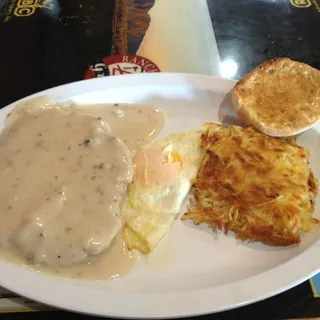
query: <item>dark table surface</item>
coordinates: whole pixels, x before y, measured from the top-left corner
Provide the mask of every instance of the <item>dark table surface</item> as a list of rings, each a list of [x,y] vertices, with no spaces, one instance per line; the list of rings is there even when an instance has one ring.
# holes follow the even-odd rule
[[[237,73],[232,78],[239,79],[262,62],[269,59],[280,57],[288,57],[292,59],[306,63],[320,70],[320,0],[266,0],[262,1],[248,0],[239,0],[235,1],[225,0],[208,0],[208,3],[220,55],[222,62],[227,59],[235,61],[238,67]]]
[[[18,5],[23,0],[0,0],[0,17],[4,22],[0,26],[0,46],[1,50],[0,68],[1,72],[0,81],[1,92],[0,103],[1,107],[36,92],[59,85],[84,79],[84,75],[89,66],[101,57],[111,55],[112,37],[112,21],[114,5],[114,0],[104,0],[53,0],[47,1],[48,7],[35,8],[33,13],[29,15],[30,6],[26,8]],[[32,0],[28,2],[38,2]]]
[[[83,79],[85,71],[92,64],[111,53],[112,37],[112,23],[114,2],[110,0],[71,1],[67,0],[51,0],[52,6],[31,9],[28,16],[24,10],[13,11],[19,1],[0,0],[0,18],[3,22],[0,26],[1,51],[0,56],[0,84],[1,88],[0,107],[33,93],[47,88]],[[232,78],[238,79],[264,60],[282,56],[286,56],[309,64],[320,69],[320,9],[319,0],[266,0],[262,1],[252,0],[208,0],[209,9],[222,63],[225,59],[233,60],[239,66]],[[286,292],[261,302],[226,312],[200,317],[198,319],[280,319],[320,317],[320,300],[313,297],[308,281]],[[19,319],[57,319],[66,313],[60,310],[47,312],[0,314],[0,319],[6,320]],[[84,319],[90,316],[67,313],[69,319]]]

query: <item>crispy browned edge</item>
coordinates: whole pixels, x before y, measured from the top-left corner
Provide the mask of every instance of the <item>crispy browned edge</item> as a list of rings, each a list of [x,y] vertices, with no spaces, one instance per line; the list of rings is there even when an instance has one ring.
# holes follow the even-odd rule
[[[191,217],[188,216],[188,211],[180,219],[185,220],[191,219],[196,226],[197,225],[204,223],[210,226],[214,231],[217,229],[222,230],[226,235],[230,231],[234,232],[236,238],[242,241],[253,242],[261,242],[268,245],[273,246],[287,246],[300,243],[301,240],[299,236],[275,236],[272,232],[272,227],[256,228],[252,228],[247,232],[239,232],[233,228],[229,228],[219,221],[215,221],[206,219],[200,219],[197,221]],[[315,197],[318,191],[318,183],[309,167],[309,175],[308,184],[309,190]],[[279,139],[291,145],[299,147],[296,142],[296,137],[278,138],[268,137],[274,139]],[[206,144],[207,136],[207,130],[202,134],[201,141],[201,147],[204,148]],[[316,218],[312,218],[315,224],[319,225],[320,221]],[[253,128],[249,127],[243,130],[251,130],[255,131]],[[206,164],[203,162],[200,167],[199,173],[201,169],[201,167]],[[192,189],[193,189],[196,182],[195,180]],[[312,198],[311,201],[315,201]]]
[[[246,84],[246,82],[250,81],[251,77],[256,74],[267,69],[274,64],[278,63],[282,61],[287,61],[293,63],[297,63],[304,66],[307,69],[309,69],[316,73],[320,72],[319,70],[305,63],[299,61],[295,61],[289,58],[285,57],[281,57],[272,59],[263,62],[251,71],[244,77],[238,81],[234,87],[231,92],[232,99],[232,103],[235,110],[240,119],[245,123],[254,127],[254,129],[268,135],[275,136],[290,135],[294,135],[299,133],[294,130],[290,132],[290,130],[286,130],[286,132],[282,132],[268,128],[264,126],[258,121],[256,119],[252,119],[245,107],[241,102],[241,94],[240,87]]]
[[[305,67],[314,71],[315,72],[319,72],[319,70],[303,62],[297,61],[295,61],[289,58],[285,57],[278,57],[280,58],[276,58],[268,60],[263,62],[251,71],[244,76],[246,77],[244,77],[238,81],[237,82],[233,89],[236,93],[238,93],[238,89],[240,85],[242,85],[246,82],[255,74],[259,71],[263,71],[277,62],[286,61],[291,62],[298,63],[305,66]]]

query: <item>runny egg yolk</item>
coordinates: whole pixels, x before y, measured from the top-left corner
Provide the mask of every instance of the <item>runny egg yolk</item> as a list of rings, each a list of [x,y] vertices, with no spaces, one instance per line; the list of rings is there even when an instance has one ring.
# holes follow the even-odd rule
[[[169,185],[173,183],[179,175],[182,168],[183,162],[181,157],[178,152],[172,151],[172,145],[169,145],[164,148],[160,146],[141,149],[137,152],[133,160],[134,168],[135,168],[134,172],[133,183],[139,186],[146,187],[146,186]]]

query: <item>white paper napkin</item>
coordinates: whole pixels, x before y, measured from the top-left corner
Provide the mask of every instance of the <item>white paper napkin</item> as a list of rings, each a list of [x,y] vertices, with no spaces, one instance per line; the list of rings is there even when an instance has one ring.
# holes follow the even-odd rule
[[[220,76],[220,59],[206,0],[156,0],[154,5],[149,12],[151,20],[149,27],[137,53],[137,54],[148,58],[158,65],[162,72],[173,72],[194,73]]]

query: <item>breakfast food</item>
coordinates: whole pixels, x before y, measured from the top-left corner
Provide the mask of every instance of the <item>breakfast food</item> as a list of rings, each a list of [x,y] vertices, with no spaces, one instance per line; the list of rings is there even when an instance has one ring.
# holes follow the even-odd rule
[[[10,126],[5,128],[0,138],[1,153],[0,158],[1,181],[0,188],[0,206],[1,222],[0,227],[1,247],[12,247],[24,256],[30,264],[45,264],[52,267],[69,266],[83,261],[90,255],[96,255],[108,248],[121,227],[118,205],[132,176],[131,158],[126,146],[107,131],[104,122],[95,118],[56,108],[45,110],[36,110],[27,112]],[[112,156],[104,151],[108,149],[112,152]],[[108,197],[104,194],[108,189]],[[113,187],[117,182],[118,188]]]
[[[185,124],[186,130],[155,140],[165,125],[166,117],[164,112],[152,106],[133,104],[84,105],[56,103],[46,97],[24,102],[14,108],[7,118],[0,137],[0,255],[7,260],[42,271],[73,278],[92,279],[106,279],[126,275],[134,265],[136,252],[146,255],[153,253],[183,211],[182,220],[192,220],[195,224],[206,223],[211,227],[234,232],[236,237],[244,241],[257,241],[276,246],[284,246],[300,243],[301,235],[320,223],[313,216],[316,195],[318,190],[317,182],[309,168],[309,152],[296,144],[296,139],[292,134],[300,121],[306,129],[306,120],[318,118],[318,74],[314,70],[285,58],[267,63],[238,83],[233,91],[234,106],[242,118],[262,126],[259,131],[269,130],[267,135],[253,129],[209,123],[188,130],[190,115]],[[300,96],[299,102],[293,92],[274,87],[277,82],[288,83],[294,88],[312,83]],[[279,109],[268,110],[276,102]],[[170,115],[170,124],[175,123],[174,115]],[[198,126],[202,118],[195,119]],[[188,203],[187,212],[182,208]],[[288,111],[288,103],[294,106]],[[285,135],[281,138],[270,135]],[[313,116],[305,116],[312,111]],[[310,98],[313,91],[316,95]]]
[[[163,127],[164,119],[162,112],[150,106],[105,105],[92,107],[89,112],[84,106],[60,106],[44,103],[44,99],[35,100],[20,105],[10,113],[0,137],[0,249],[2,256],[36,267],[45,267],[62,275],[66,273],[73,277],[89,270],[80,266],[90,265],[100,266],[110,271],[110,276],[119,273],[118,262],[128,263],[132,256],[120,238],[122,226],[120,204],[133,175],[132,154],[139,144],[154,138]],[[115,269],[108,268],[92,257],[104,257],[103,253],[113,251],[114,261],[102,260],[115,265]],[[117,236],[119,244],[115,244]]]
[[[164,112],[150,105],[131,104],[121,103],[111,104],[111,105],[106,104],[98,105],[76,105],[75,108],[85,114],[101,118],[105,121],[113,135],[117,137],[127,145],[133,155],[137,149],[151,141],[160,133],[164,126],[166,121],[166,116]]]
[[[249,128],[245,129],[235,126],[226,127],[218,124],[208,123],[203,126],[205,130],[201,139],[201,152],[204,159],[191,191],[191,199],[188,210],[183,216],[183,220],[191,219],[195,224],[205,223],[214,228],[223,229],[226,234],[229,230],[234,232],[238,239],[252,241],[260,241],[266,244],[277,246],[288,245],[299,243],[301,234],[310,230],[318,221],[312,215],[314,208],[314,199],[317,192],[317,183],[308,165],[309,155],[308,151],[292,142],[264,135]]]
[[[122,216],[124,224],[123,234],[128,247],[137,249],[143,253],[150,253],[158,244],[163,237],[169,230],[180,212],[183,203],[190,189],[192,180],[196,177],[200,163],[200,141],[201,131],[186,132],[188,133],[174,134],[170,135],[162,140],[154,141],[141,148],[136,154],[133,160],[134,166],[134,171],[133,180],[128,187],[128,192],[127,197],[122,206]]]
[[[272,136],[290,136],[299,134],[314,125],[320,118],[320,71],[308,65],[285,58],[280,58],[264,62],[237,83],[232,92],[232,100],[235,111],[243,122],[260,132]]]

